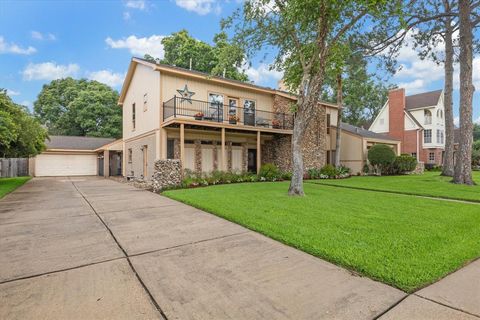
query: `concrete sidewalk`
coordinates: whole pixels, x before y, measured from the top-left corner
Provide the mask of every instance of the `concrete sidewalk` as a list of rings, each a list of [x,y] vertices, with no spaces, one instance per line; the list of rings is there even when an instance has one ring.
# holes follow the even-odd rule
[[[456,274],[410,297],[399,290],[363,277],[356,276],[343,269],[207,213],[158,195],[106,179],[105,178],[36,178],[0,201],[0,319],[307,319],[385,319],[474,318],[479,314],[477,297],[471,294],[465,299],[456,297],[462,294],[462,281],[478,294],[479,264],[474,264],[455,280]],[[447,290],[459,283],[458,291]],[[477,283],[467,280],[476,276]]]

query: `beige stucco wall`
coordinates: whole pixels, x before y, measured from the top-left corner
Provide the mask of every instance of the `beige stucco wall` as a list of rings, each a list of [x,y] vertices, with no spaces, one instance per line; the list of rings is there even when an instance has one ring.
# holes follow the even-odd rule
[[[151,69],[153,68],[138,64],[134,73],[122,107],[123,109],[123,139],[128,139],[132,137],[140,135],[155,129],[159,128],[160,122],[160,73]],[[134,130],[132,123],[132,104],[136,103],[136,125]],[[144,95],[147,94],[147,108],[144,112]]]
[[[155,150],[155,133],[142,138],[131,141],[125,141],[125,148],[124,152],[125,156],[125,173],[128,177],[132,175],[135,177],[140,178],[143,174],[143,155],[142,146],[147,145],[147,152],[148,156],[147,161],[147,174],[145,178],[148,180],[150,180],[154,172]],[[131,164],[128,160],[128,149],[132,148],[132,161]]]
[[[255,100],[257,110],[271,111],[273,103],[273,95],[243,88],[237,88],[224,84],[223,85],[212,83],[207,80],[204,81],[190,78],[182,75],[175,75],[162,73],[162,90],[163,102],[167,101],[176,95],[179,96],[178,90],[183,90],[186,84],[188,87],[189,91],[195,92],[191,99],[203,101],[208,101],[208,94],[213,93],[222,94],[224,97],[224,104],[227,104],[227,98],[230,97],[239,99],[238,107],[243,107],[244,99]]]

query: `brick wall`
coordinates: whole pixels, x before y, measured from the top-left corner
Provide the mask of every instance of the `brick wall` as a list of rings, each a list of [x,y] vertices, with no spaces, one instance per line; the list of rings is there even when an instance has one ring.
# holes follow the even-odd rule
[[[388,95],[389,103],[389,136],[399,139],[403,141],[404,137],[404,119],[405,97],[405,90],[402,88],[399,89],[391,90]]]

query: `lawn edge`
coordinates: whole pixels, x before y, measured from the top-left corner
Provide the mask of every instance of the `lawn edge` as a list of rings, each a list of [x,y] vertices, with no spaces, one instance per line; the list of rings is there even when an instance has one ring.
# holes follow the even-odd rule
[[[1,195],[0,196],[0,200],[4,199],[7,195],[13,192],[25,184],[33,178],[31,176],[27,176],[25,177],[10,177],[5,179],[7,179],[22,178],[21,183],[16,186],[12,189],[6,192],[5,194]],[[26,179],[23,179],[24,178]]]
[[[348,186],[328,183],[311,181],[306,180],[305,183],[316,185],[322,185],[326,186],[342,188],[358,190],[377,192],[393,194],[408,195],[434,199],[453,200],[465,202],[465,203],[480,204],[480,200],[471,199],[454,197],[443,196],[439,196],[428,194],[423,194],[411,192],[396,191],[390,190],[385,190],[369,188],[364,187]]]

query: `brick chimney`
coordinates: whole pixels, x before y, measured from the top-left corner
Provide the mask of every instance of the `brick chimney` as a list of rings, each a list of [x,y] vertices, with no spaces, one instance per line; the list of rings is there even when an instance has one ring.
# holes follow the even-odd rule
[[[398,89],[390,90],[388,95],[389,105],[389,135],[395,138],[399,139],[403,141],[404,135],[404,124],[405,94],[405,89],[401,88]]]

